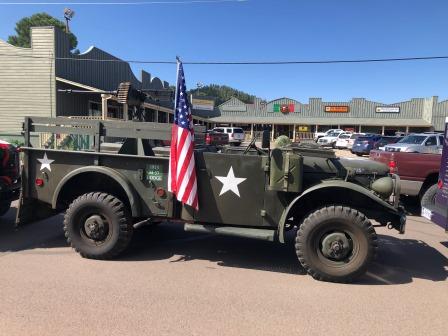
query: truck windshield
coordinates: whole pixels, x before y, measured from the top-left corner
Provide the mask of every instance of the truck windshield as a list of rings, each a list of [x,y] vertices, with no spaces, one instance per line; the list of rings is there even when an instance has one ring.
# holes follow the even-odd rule
[[[339,136],[339,139],[349,139],[351,135],[349,134],[343,134]]]
[[[427,137],[428,136],[420,135],[409,135],[398,141],[398,143],[409,144],[422,144],[423,142]]]
[[[336,137],[341,133],[337,132],[330,132],[330,133],[326,135],[329,137]]]

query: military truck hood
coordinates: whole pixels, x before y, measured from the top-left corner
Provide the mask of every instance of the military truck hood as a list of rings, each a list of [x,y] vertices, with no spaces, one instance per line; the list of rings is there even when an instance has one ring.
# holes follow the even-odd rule
[[[366,159],[343,158],[338,159],[344,168],[353,170],[356,174],[363,175],[373,174],[378,175],[387,175],[389,172],[389,168],[383,163],[370,160]]]

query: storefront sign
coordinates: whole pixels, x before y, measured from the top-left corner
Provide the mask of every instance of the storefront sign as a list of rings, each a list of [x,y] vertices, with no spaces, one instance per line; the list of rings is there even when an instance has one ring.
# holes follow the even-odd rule
[[[349,111],[349,106],[325,106],[325,112],[330,113],[348,113]]]
[[[247,108],[246,109],[246,105],[222,105],[220,108],[220,110],[228,112],[246,112]]]
[[[376,107],[376,113],[399,113],[400,111],[400,107]]]
[[[298,126],[297,129],[298,132],[307,132],[309,131],[309,127],[307,126]]]
[[[202,99],[194,98],[193,97],[192,102],[193,109],[202,110],[213,111],[214,109],[214,101],[212,100]]]
[[[273,104],[273,112],[291,113],[293,113],[295,110],[295,104]]]

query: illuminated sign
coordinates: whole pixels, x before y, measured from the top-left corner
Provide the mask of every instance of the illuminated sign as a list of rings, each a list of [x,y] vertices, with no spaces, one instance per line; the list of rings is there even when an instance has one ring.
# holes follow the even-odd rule
[[[298,126],[297,129],[298,132],[307,132],[309,131],[309,127],[307,126]]]
[[[386,107],[378,106],[380,107],[376,107],[376,113],[399,113],[400,111],[400,107]]]
[[[348,113],[349,111],[349,106],[325,106],[325,112],[332,113]]]

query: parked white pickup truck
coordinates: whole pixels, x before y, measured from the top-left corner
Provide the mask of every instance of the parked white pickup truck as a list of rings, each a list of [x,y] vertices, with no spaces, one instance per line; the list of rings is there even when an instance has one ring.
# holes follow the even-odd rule
[[[340,129],[330,129],[330,130],[323,132],[315,132],[314,137],[314,141],[317,142],[321,138],[328,135],[333,132],[341,132],[344,130]]]

